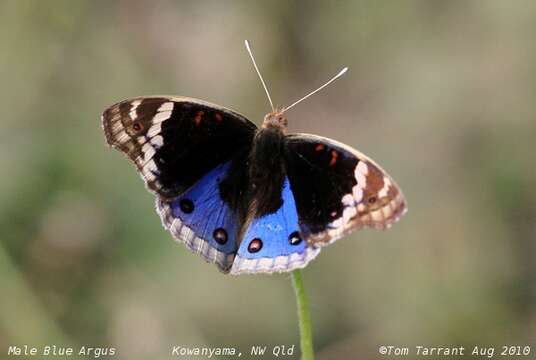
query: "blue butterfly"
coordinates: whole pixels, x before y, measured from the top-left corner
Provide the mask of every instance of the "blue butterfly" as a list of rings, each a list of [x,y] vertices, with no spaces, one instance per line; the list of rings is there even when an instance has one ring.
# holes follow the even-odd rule
[[[122,151],[134,162],[148,189],[156,195],[156,205],[164,226],[179,241],[209,262],[215,263],[221,271],[232,274],[285,272],[304,267],[317,256],[323,246],[330,244],[351,231],[367,226],[383,230],[399,219],[406,209],[406,202],[400,189],[391,177],[370,159],[353,148],[328,138],[306,134],[287,134],[287,120],[279,110],[267,114],[260,129],[243,116],[232,110],[200,100],[185,97],[157,96],[128,99],[111,106],[103,113],[102,124],[108,144]]]

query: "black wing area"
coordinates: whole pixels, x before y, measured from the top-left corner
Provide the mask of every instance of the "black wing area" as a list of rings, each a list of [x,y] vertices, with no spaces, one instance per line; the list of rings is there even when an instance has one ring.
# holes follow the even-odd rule
[[[243,166],[242,162],[249,152],[256,128],[254,124],[241,115],[231,110],[203,101],[186,97],[156,96],[135,98],[122,101],[106,109],[102,116],[102,124],[108,144],[126,154],[135,164],[145,182],[148,189],[166,199],[171,199],[183,193],[216,166],[231,160],[241,159],[233,162],[233,167]]]
[[[406,210],[406,201],[400,189],[389,175],[370,159],[353,148],[328,138],[305,134],[294,134],[286,137],[286,149],[285,158],[287,171],[295,200],[301,229],[310,244],[320,246],[329,244],[352,230],[367,226],[379,229],[389,228]]]

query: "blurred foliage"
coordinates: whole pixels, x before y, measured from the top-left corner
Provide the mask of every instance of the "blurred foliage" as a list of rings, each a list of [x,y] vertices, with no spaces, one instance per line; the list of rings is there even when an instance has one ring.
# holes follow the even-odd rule
[[[534,138],[536,134],[536,3],[532,1],[283,1],[5,1],[0,2],[0,96],[3,105],[0,149],[0,345],[2,352],[11,344],[58,344],[116,346],[121,359],[169,358],[171,345],[249,347],[256,344],[298,344],[296,313],[289,275],[227,277],[171,240],[154,211],[152,195],[147,193],[131,165],[118,153],[105,148],[99,115],[106,106],[128,97],[153,94],[177,94],[201,98],[238,110],[258,124],[268,109],[264,95],[243,48],[243,39],[249,38],[277,103],[284,106],[324,81],[345,65],[351,69],[343,79],[289,113],[290,130],[322,134],[347,143],[373,157],[396,178],[408,198],[410,211],[390,232],[360,231],[325,250],[304,272],[311,298],[318,359],[378,358],[378,345],[474,345],[535,344],[536,321],[535,298],[536,179]]]

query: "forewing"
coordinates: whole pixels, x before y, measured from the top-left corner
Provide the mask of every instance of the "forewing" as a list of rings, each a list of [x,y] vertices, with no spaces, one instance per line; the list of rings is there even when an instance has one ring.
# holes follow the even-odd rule
[[[217,166],[249,151],[256,126],[240,114],[228,109],[203,101],[185,97],[155,96],[134,98],[122,101],[106,109],[102,116],[102,124],[108,144],[122,151],[134,162],[148,189],[166,199],[171,199],[181,194],[192,186],[206,174]]]
[[[391,177],[373,161],[353,148],[328,138],[306,134],[293,134],[286,137],[286,152],[285,156],[287,171],[296,203],[301,228],[309,243],[316,246],[322,246],[330,243],[352,231],[366,226],[378,229],[387,229],[406,212],[406,201],[400,189]]]

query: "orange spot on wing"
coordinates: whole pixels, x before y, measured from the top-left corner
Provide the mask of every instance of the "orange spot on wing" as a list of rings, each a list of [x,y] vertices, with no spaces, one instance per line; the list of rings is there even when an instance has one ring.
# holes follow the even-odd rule
[[[222,118],[221,114],[219,113],[215,113],[215,115],[214,115],[217,122],[217,123],[221,123],[223,119]]]
[[[329,164],[329,166],[334,166],[336,164],[338,156],[338,153],[334,150],[332,150],[331,153],[331,160]]]
[[[201,121],[204,114],[204,111],[198,111],[194,119],[195,125],[198,126],[201,124]]]
[[[324,145],[320,143],[316,145],[315,150],[316,152],[317,150],[317,152],[322,150],[324,149]]]

